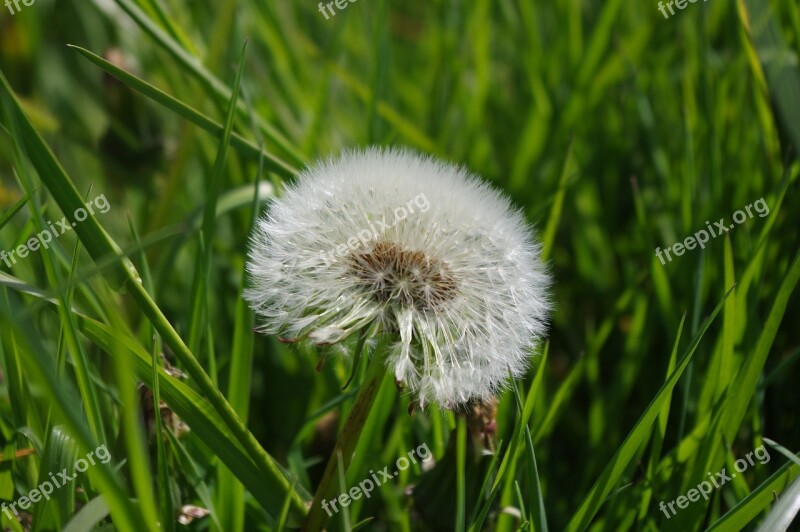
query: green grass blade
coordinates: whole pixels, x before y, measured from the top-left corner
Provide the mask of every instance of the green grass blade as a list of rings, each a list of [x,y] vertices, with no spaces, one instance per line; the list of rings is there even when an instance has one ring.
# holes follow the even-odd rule
[[[4,227],[13,216],[22,209],[29,200],[34,191],[30,191],[25,194],[25,196],[18,201],[11,207],[4,212],[0,218],[0,230]]]
[[[212,243],[218,198],[224,179],[224,173],[239,93],[239,89],[243,71],[247,44],[246,41],[241,50],[238,69],[222,135],[213,167],[210,173],[202,222],[199,251],[196,263],[195,277],[193,282],[192,317],[189,327],[189,346],[191,351],[197,353],[203,337],[203,332],[206,328],[209,314],[209,304],[208,300],[212,251]],[[211,338],[207,338],[209,346],[213,345]],[[209,364],[213,364],[213,359],[209,354]]]
[[[102,495],[91,500],[78,511],[66,524],[61,532],[91,532],[97,529],[98,525],[108,516],[109,512]]]
[[[281,510],[276,528],[276,532],[283,532],[286,528],[291,500],[288,495]],[[234,530],[232,529],[224,529],[227,530]]]
[[[788,530],[798,513],[800,513],[800,479],[795,479],[793,483],[783,491],[777,502],[767,517],[760,525],[758,532],[770,532],[782,530]]]
[[[783,446],[772,440],[768,438],[763,438],[763,441],[780,452],[790,460],[799,466],[800,466],[800,458],[797,454],[793,453]]]
[[[158,513],[152,487],[152,470],[142,420],[142,410],[131,368],[130,357],[114,357],[114,367],[120,403],[120,414],[121,436],[125,444],[127,468],[138,502],[139,509],[148,529],[159,528]],[[111,313],[112,349],[116,352],[120,351],[121,333],[126,328],[118,314]],[[109,294],[105,294],[107,301],[106,306],[113,308],[114,303]],[[156,407],[156,417],[160,417],[160,410]]]
[[[757,342],[753,353],[747,356],[731,387],[736,393],[732,396],[725,414],[723,430],[725,440],[733,441],[745,416],[747,409],[759,380],[791,295],[800,279],[800,252],[795,257],[779,289]]]
[[[224,132],[224,127],[191,107],[143,80],[109,62],[99,56],[84,48],[73,45],[68,45],[95,65],[133,89],[156,102],[171,111],[217,137],[221,138]],[[297,173],[297,169],[277,156],[262,149],[255,144],[236,133],[232,133],[230,143],[244,154],[253,159],[263,156],[267,168],[285,177],[290,177]]]
[[[160,367],[159,363],[160,351],[154,348],[152,359],[152,372],[153,378],[150,382],[152,392],[154,409],[156,458],[157,490],[159,505],[161,529],[170,532],[175,531],[175,511],[173,500],[172,486],[164,440],[164,430],[160,407],[161,403],[161,396],[158,376]]]
[[[532,525],[534,531],[543,532],[548,532],[546,509],[540,481],[538,467],[534,450],[533,440],[531,435],[529,426],[525,426],[525,440],[526,448],[531,469],[531,475],[532,479],[531,486],[531,503],[533,507],[531,510],[531,515],[533,520]]]
[[[515,495],[514,488],[517,475],[516,473],[519,459],[522,455],[525,443],[524,439],[530,432],[528,423],[533,412],[539,388],[546,369],[546,362],[549,349],[549,343],[545,343],[543,355],[535,378],[523,405],[519,391],[515,382],[512,388],[516,402],[518,418],[514,426],[508,446],[501,462],[490,493],[489,498],[479,516],[471,526],[471,530],[480,528],[486,516],[484,512],[488,510],[498,491],[502,488],[501,502],[503,506],[512,504]],[[498,520],[497,526],[498,530],[510,530],[514,525],[515,519],[508,515],[502,515]]]
[[[661,454],[669,416],[672,399],[671,394],[664,403],[659,413],[652,441],[646,476],[650,479],[650,483],[646,488],[641,498],[640,508],[638,518],[643,520],[647,513],[654,489],[653,485],[655,478],[658,466],[661,461]],[[686,317],[685,313],[681,319],[667,366],[666,379],[674,370],[677,362],[678,350]]]
[[[568,180],[570,179],[575,171],[576,163],[573,153],[573,144],[571,143],[568,149],[559,179],[558,188],[545,228],[542,234],[542,248],[541,259],[546,262],[551,257],[552,247],[555,241],[555,236],[561,216],[563,208],[563,204]]]
[[[774,473],[757,488],[752,491],[748,497],[741,501],[733,508],[709,527],[706,532],[718,531],[742,530],[765,509],[774,501],[774,494],[785,489],[793,479],[797,479],[800,472],[800,467],[788,461],[779,470]]]
[[[722,307],[730,292],[730,290],[718,304],[711,314],[705,321],[682,357],[675,370],[664,383],[615,454],[574,514],[567,526],[567,530],[571,531],[586,530],[608,496],[613,490],[623,473],[630,466],[630,461],[638,450],[648,437],[651,426],[655,420],[689,362],[708,328]]]
[[[78,455],[75,443],[70,437],[67,431],[61,426],[54,426],[48,431],[39,467],[39,474],[37,480],[37,485],[49,480],[49,473],[73,467]],[[67,483],[56,491],[50,500],[42,501],[33,508],[32,532],[62,527],[74,511],[76,499],[76,481],[72,480]]]
[[[143,13],[139,7],[129,0],[115,0],[118,5],[148,34],[177,61],[184,67],[185,71],[197,78],[206,89],[222,101],[230,101],[232,94],[229,88],[205,68],[197,58],[191,55],[176,42]],[[276,145],[292,158],[292,164],[301,164],[305,157],[293,146],[272,126],[256,115],[255,118],[261,131],[267,139]],[[250,110],[240,102],[236,108],[240,116],[246,117]]]
[[[252,332],[255,324],[254,315],[243,298],[237,298],[234,314],[233,339],[230,360],[227,398],[232,407],[243,421],[247,422],[249,411],[254,342]],[[228,470],[220,469],[217,474],[220,490],[217,502],[219,521],[224,524],[224,530],[235,532],[244,530],[244,514],[245,506],[243,486]],[[252,209],[249,234],[252,231],[259,214],[259,190],[261,182],[262,165],[260,163],[254,185],[251,203]],[[290,499],[288,495],[283,509],[278,523],[285,523],[288,513]],[[246,266],[242,265],[239,293],[244,290],[246,283]]]

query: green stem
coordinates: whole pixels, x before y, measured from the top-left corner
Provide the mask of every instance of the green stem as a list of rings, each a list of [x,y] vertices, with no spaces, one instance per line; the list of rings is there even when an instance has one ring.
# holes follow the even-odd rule
[[[456,532],[464,532],[465,528],[465,496],[466,492],[465,487],[466,449],[467,441],[467,423],[465,414],[458,414],[457,419],[457,430],[456,453],[457,466],[456,467],[456,524],[455,528]]]
[[[308,532],[320,531],[329,517],[322,507],[322,502],[332,497],[335,491],[339,457],[343,462],[343,466],[345,473],[351,462],[353,453],[363,428],[386,373],[386,368],[380,347],[371,358],[364,378],[355,401],[327,464],[302,530]]]

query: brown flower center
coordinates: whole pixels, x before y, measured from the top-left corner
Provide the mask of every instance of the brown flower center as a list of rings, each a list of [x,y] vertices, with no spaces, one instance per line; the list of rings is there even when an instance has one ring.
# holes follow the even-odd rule
[[[350,270],[362,286],[378,301],[384,303],[394,302],[406,306],[411,306],[421,311],[434,309],[455,296],[457,287],[456,280],[444,262],[427,256],[421,251],[413,251],[407,250],[392,242],[380,241],[375,243],[369,251],[356,251],[349,255]]]

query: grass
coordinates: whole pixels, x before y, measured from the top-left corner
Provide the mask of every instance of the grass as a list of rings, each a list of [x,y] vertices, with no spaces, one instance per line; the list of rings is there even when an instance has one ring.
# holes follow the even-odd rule
[[[0,512],[1,525],[12,530],[290,530],[300,527],[322,478],[341,494],[425,443],[434,460],[415,464],[331,516],[321,514],[328,530],[736,530],[786,526],[797,512],[800,434],[796,405],[800,342],[795,326],[800,310],[795,290],[800,277],[800,156],[800,8],[790,0],[693,3],[665,20],[654,2],[591,1],[355,2],[326,20],[315,6],[279,2],[65,1],[0,13],[0,250],[11,251],[65,217],[71,229],[49,244],[0,265],[0,498],[7,506],[100,445],[106,445],[113,460],[96,464],[70,484],[20,512],[22,521]],[[364,415],[357,399],[369,377],[367,365],[331,357],[319,372],[315,349],[253,334],[254,317],[241,297],[248,236],[257,216],[305,164],[350,146],[403,144],[465,165],[508,193],[537,230],[556,282],[549,340],[535,355],[529,374],[498,397],[490,455],[462,417],[433,406],[409,415],[410,398],[381,376],[359,436],[335,443],[348,418]],[[763,445],[770,457],[672,515],[660,508]],[[655,254],[762,199],[770,213],[753,214],[725,234],[662,263]],[[102,193],[112,207],[79,221],[74,211]],[[355,449],[349,457],[326,464],[337,448]]]

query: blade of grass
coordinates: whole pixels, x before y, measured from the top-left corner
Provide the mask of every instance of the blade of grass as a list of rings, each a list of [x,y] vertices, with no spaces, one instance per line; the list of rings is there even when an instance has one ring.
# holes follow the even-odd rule
[[[63,426],[56,425],[48,431],[39,468],[39,472],[36,485],[40,485],[49,479],[51,472],[61,471],[65,468],[72,469],[78,455],[75,443]],[[61,486],[50,499],[36,505],[33,510],[33,520],[31,531],[35,532],[62,527],[63,525],[75,511],[76,493],[76,481],[72,479]]]
[[[649,435],[650,428],[692,357],[708,328],[722,307],[731,291],[728,291],[710,315],[705,321],[682,357],[675,370],[662,386],[612,458],[571,519],[566,529],[570,531],[586,530],[608,496],[612,491],[623,473],[629,466],[630,460]]]
[[[173,499],[172,487],[167,458],[164,439],[164,430],[161,413],[161,396],[158,376],[160,367],[159,361],[160,351],[157,347],[159,342],[154,342],[154,347],[152,355],[152,374],[151,387],[153,398],[155,425],[156,464],[157,476],[157,492],[159,504],[161,528],[167,532],[175,532],[175,511]]]
[[[154,15],[164,28],[170,35],[174,39],[190,53],[194,55],[198,55],[198,51],[190,40],[181,29],[168,15],[163,5],[155,0],[144,0],[143,9],[147,10],[152,15]]]
[[[78,46],[69,44],[67,46],[75,50],[88,60],[132,89],[137,91],[204,130],[221,139],[224,132],[224,127],[196,110],[143,80],[109,62],[88,50]],[[240,150],[243,154],[255,159],[263,156],[267,168],[285,177],[290,177],[297,173],[297,169],[287,162],[272,154],[236,133],[231,133],[230,144]]]
[[[642,495],[638,518],[642,521],[647,514],[656,479],[656,474],[658,466],[661,461],[661,454],[665,435],[669,417],[669,413],[672,401],[672,396],[670,395],[661,408],[655,428],[652,441],[646,476],[651,481]],[[677,360],[679,343],[682,336],[683,327],[686,319],[686,314],[684,314],[681,319],[667,366],[666,379],[674,371]]]
[[[234,314],[233,337],[228,383],[228,401],[243,421],[248,422],[253,356],[253,338],[254,316],[243,298],[237,298]],[[219,521],[224,524],[224,530],[234,532],[244,530],[244,516],[245,506],[243,486],[228,470],[218,469],[218,480],[220,488],[217,503]],[[259,197],[258,193],[261,177],[263,158],[260,158],[252,196],[252,210],[249,233],[256,223],[259,212]],[[285,520],[288,515],[289,501],[288,495],[278,523],[285,525]],[[242,293],[246,283],[246,265],[242,265],[239,293]]]
[[[481,487],[480,492],[481,496],[488,494],[482,505],[476,505],[470,518],[470,522],[469,531],[481,530],[486,517],[492,506],[494,497],[498,492],[498,490],[490,491],[491,479],[496,476],[499,465],[499,454],[495,452],[493,454]],[[504,442],[501,440],[498,444],[498,448],[502,448]]]
[[[96,530],[102,521],[108,516],[109,512],[102,495],[91,500],[78,511],[74,515],[66,524],[61,532],[90,532]]]
[[[157,505],[153,496],[151,466],[142,421],[142,411],[136,388],[130,357],[121,356],[113,359],[119,401],[121,436],[125,444],[127,467],[141,514],[149,530],[167,527],[165,523],[159,524]],[[116,352],[120,352],[121,334],[125,329],[124,322],[118,313],[110,312],[112,336],[112,349]],[[113,308],[115,304],[107,286],[102,286],[106,308]],[[160,407],[155,402],[154,413],[156,418],[160,417]]]
[[[793,453],[783,446],[774,441],[770,439],[765,437],[763,441],[780,452],[782,454],[790,460],[799,466],[800,466],[800,458],[797,454]]]
[[[286,528],[291,500],[288,495],[281,510],[276,528],[276,532],[283,532]],[[229,530],[228,528],[224,530]]]
[[[207,326],[209,303],[208,299],[212,251],[212,243],[217,202],[224,177],[225,168],[238,98],[247,46],[246,41],[242,46],[239,58],[239,64],[225,122],[224,128],[213,167],[209,176],[202,226],[199,241],[199,250],[196,264],[200,265],[195,271],[195,277],[193,283],[194,291],[192,301],[192,318],[189,325],[190,351],[198,353],[200,344],[203,338],[202,334]],[[209,353],[209,364],[214,362]],[[211,339],[207,338],[211,347]]]
[[[800,479],[795,479],[793,483],[787,488],[783,492],[779,497],[775,505],[766,518],[759,527],[758,532],[768,532],[788,530],[797,515],[800,511]]]
[[[216,512],[211,492],[205,480],[205,473],[192,457],[192,456],[183,444],[175,435],[172,430],[166,429],[165,434],[169,442],[169,448],[172,452],[176,465],[175,470],[179,470],[201,502],[209,512],[212,523],[214,530],[224,530],[219,523]],[[269,514],[261,513],[269,518]],[[266,524],[271,524],[267,519]]]
[[[516,402],[518,420],[514,426],[509,443],[500,465],[484,510],[480,512],[479,516],[471,525],[470,530],[480,530],[489,507],[497,494],[502,487],[501,506],[512,505],[514,496],[514,484],[518,462],[523,450],[523,439],[530,431],[528,422],[533,412],[539,388],[544,375],[549,347],[549,343],[545,343],[543,355],[538,371],[523,406],[521,396]],[[512,530],[516,522],[509,514],[502,514],[498,519],[497,530]],[[519,391],[514,384],[515,397],[519,396]]]
[[[774,501],[774,493],[779,492],[787,486],[792,480],[797,478],[800,468],[791,462],[787,462],[759,486],[751,492],[749,496],[740,502],[733,508],[709,527],[706,532],[737,530],[742,530],[767,507]]]
[[[160,28],[150,20],[144,12],[130,0],[114,0],[134,21],[180,64],[184,67],[185,71],[193,76],[204,86],[207,91],[222,101],[230,101],[232,93],[229,88],[205,68],[197,58],[191,55]],[[259,128],[266,138],[284,151],[292,160],[292,164],[302,164],[304,157],[276,129],[258,116],[254,115]],[[251,111],[240,101],[235,108],[240,116],[246,117]]]
[[[728,403],[724,419],[723,436],[726,441],[733,441],[745,416],[749,404],[756,388],[791,295],[800,279],[800,252],[795,257],[777,293],[771,309],[752,354],[746,358],[734,381],[731,386],[731,390],[737,390]]]
[[[573,156],[573,143],[571,142],[566,155],[559,180],[558,188],[542,237],[542,249],[541,260],[545,262],[550,258],[556,232],[563,208],[564,197],[566,192],[567,180],[574,174],[576,163]]]
[[[525,446],[527,452],[531,478],[530,497],[533,507],[531,508],[530,523],[533,531],[548,532],[546,513],[534,448],[533,441],[531,434],[529,425],[526,423],[524,428]],[[538,374],[527,396],[536,398],[535,395],[541,380]],[[518,390],[515,385],[513,389],[518,408],[522,408],[522,401]],[[522,496],[518,484],[515,482],[519,499],[522,500]],[[524,505],[520,501],[520,508],[524,517],[525,515]],[[547,347],[546,347],[542,365],[547,354]],[[526,403],[532,405],[533,401],[527,401]],[[540,373],[543,373],[543,367]]]
[[[4,212],[2,216],[0,216],[0,231],[5,226],[12,217],[24,207],[31,197],[35,190],[31,190],[11,207]]]

